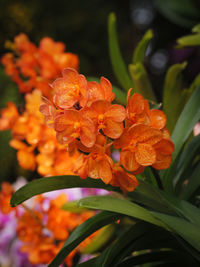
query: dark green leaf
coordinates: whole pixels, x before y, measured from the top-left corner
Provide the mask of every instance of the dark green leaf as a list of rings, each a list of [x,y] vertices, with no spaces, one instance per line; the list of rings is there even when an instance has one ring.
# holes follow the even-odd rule
[[[142,39],[138,44],[134,51],[133,58],[133,63],[135,64],[139,62],[141,62],[142,63],[144,59],[147,47],[150,41],[153,37],[153,33],[151,29],[147,31],[144,35]]]
[[[161,220],[173,230],[177,233],[189,243],[196,249],[199,251],[200,251],[200,234],[199,227],[196,226],[196,225],[189,222],[181,218],[164,214],[163,214],[156,212],[152,212],[157,218]]]
[[[131,257],[117,265],[117,267],[125,267],[140,266],[146,263],[151,263],[156,262],[157,264],[161,262],[164,262],[168,264],[167,266],[173,266],[170,264],[176,264],[176,266],[180,266],[185,267],[189,265],[187,264],[191,264],[190,257],[189,260],[183,252],[171,251],[158,251],[156,252],[151,252],[143,253],[140,255],[138,255]]]
[[[185,199],[189,199],[192,195],[200,186],[200,162],[196,167],[193,172],[189,178],[188,183],[185,188],[183,194],[183,198]]]
[[[179,190],[179,186],[181,186],[184,181],[185,176],[184,175],[184,174],[187,170],[191,164],[191,163],[197,154],[198,151],[200,147],[200,135],[197,135],[197,136],[193,138],[184,151],[180,156],[176,162],[174,172],[174,178],[173,182],[177,189],[178,188]]]
[[[58,267],[64,260],[67,255],[77,246],[86,238],[94,232],[106,225],[119,219],[120,215],[110,212],[102,212],[98,214],[97,214],[83,223],[75,229],[66,241],[61,249],[54,259],[48,266],[51,267]]]
[[[170,168],[163,172],[163,182],[166,189],[172,191],[173,178],[174,168],[173,163],[175,162],[176,158],[179,154],[184,144],[192,131],[195,124],[196,124],[200,117],[200,86],[196,88],[196,89],[188,101],[183,110],[178,120],[174,130],[171,138],[175,145],[175,150],[173,154],[173,160]]]
[[[36,195],[51,191],[68,188],[80,187],[87,188],[101,188],[112,191],[119,191],[119,188],[110,186],[103,183],[100,179],[98,180],[89,178],[85,179],[81,179],[80,177],[76,176],[52,176],[54,177],[50,177],[38,179],[30,182],[15,192],[11,199],[11,206],[15,207],[24,201]]]
[[[113,69],[114,72],[119,82],[123,88],[123,89],[128,90],[128,89],[133,87],[133,84],[130,78],[121,54],[119,46],[118,41],[116,30],[116,17],[114,13],[110,13],[108,21],[108,25],[109,43],[109,49],[110,57]]]

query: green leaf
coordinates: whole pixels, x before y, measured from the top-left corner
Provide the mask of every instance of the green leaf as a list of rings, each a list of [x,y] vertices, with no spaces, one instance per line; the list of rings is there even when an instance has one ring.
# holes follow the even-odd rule
[[[163,108],[165,113],[167,117],[167,125],[170,131],[173,129],[176,122],[181,111],[184,106],[184,103],[180,100],[182,100],[181,93],[182,95],[182,77],[181,73],[185,68],[187,64],[186,62],[180,64],[176,64],[170,67],[167,72],[164,83],[163,94]]]
[[[112,224],[110,224],[102,228],[100,232],[95,236],[89,244],[89,245],[84,248],[81,252],[81,253],[86,254],[93,254],[99,251],[100,251],[101,248],[107,244],[109,240],[111,240],[112,237],[116,229],[116,225]]]
[[[76,213],[81,213],[85,211],[88,211],[88,209],[82,208],[78,206],[78,201],[72,201],[65,203],[62,207],[62,209],[66,211],[70,211]]]
[[[163,262],[166,264],[169,264],[166,266],[175,266],[174,264],[184,267],[185,266],[190,266],[187,264],[191,264],[190,258],[188,259],[186,255],[182,252],[174,251],[159,251],[153,252],[149,251],[151,252],[143,253],[140,255],[136,255],[125,260],[116,266],[119,267],[123,267],[142,266],[146,263],[152,263],[154,262],[158,264],[158,263]]]
[[[199,227],[181,218],[164,214],[159,213],[157,212],[153,212],[152,210],[152,214],[154,214],[157,218],[161,220],[173,230],[177,233],[189,243],[196,249],[199,251],[200,251],[200,234]]]
[[[200,33],[200,24],[195,25],[192,29],[192,32],[196,33]]]
[[[183,193],[183,198],[185,199],[189,199],[192,195],[200,186],[200,176],[199,178],[200,170],[200,162],[196,167],[193,172],[189,178],[188,184],[186,186]]]
[[[178,41],[177,42],[180,47],[193,46],[199,46],[200,44],[200,33],[198,33],[196,34],[188,35],[180,38],[176,40]]]
[[[198,136],[195,136],[177,160],[175,165],[174,174],[174,178],[173,182],[175,187],[176,185],[176,192],[179,192],[180,187],[184,181],[185,179],[184,173],[189,169],[191,164],[197,153],[200,147],[200,135],[196,135]]]
[[[119,236],[119,237],[113,244],[109,249],[108,253],[102,256],[100,256],[102,259],[102,267],[112,266],[116,266],[123,258],[126,255],[130,254],[128,249],[127,248],[131,245],[129,244],[133,244],[135,240],[144,235],[148,232],[150,228],[148,224],[143,222],[139,222],[134,225],[130,227]],[[126,249],[125,254],[124,256],[123,254],[124,249],[125,251]]]
[[[115,101],[123,105],[126,105],[127,102],[126,99],[127,98],[126,93],[117,87],[116,86],[112,86],[112,90],[115,94]],[[87,80],[90,81],[95,81],[99,83],[100,83],[100,79],[99,79],[95,77],[87,77]]]
[[[139,62],[141,62],[142,63],[144,59],[147,47],[150,41],[153,37],[153,33],[151,29],[149,29],[144,35],[142,39],[138,44],[134,51],[133,58],[133,63],[135,64]]]
[[[51,267],[58,267],[64,260],[67,255],[76,247],[86,238],[94,232],[106,225],[119,219],[120,217],[119,215],[111,212],[102,212],[98,214],[97,214],[83,223],[75,229],[66,241],[63,246],[59,252],[53,260],[48,266]]]
[[[129,65],[129,71],[136,88],[134,92],[137,92],[143,95],[146,99],[156,102],[156,98],[154,93],[147,73],[145,68],[141,62],[137,62],[139,63]]]
[[[79,205],[82,207],[93,209],[105,210],[114,212],[126,215],[143,220],[150,223],[160,226],[167,229],[166,225],[162,224],[159,220],[155,219],[149,211],[136,204],[131,202],[126,199],[114,198],[116,197],[110,196],[95,196],[93,197],[89,197],[79,200]]]
[[[183,146],[192,131],[194,126],[198,121],[200,117],[200,86],[196,88],[196,89],[188,101],[183,110],[177,122],[171,138],[175,145],[175,150],[173,154],[173,158],[172,163],[170,168],[163,172],[163,183],[166,189],[172,191],[173,191],[173,186],[172,186],[174,175],[173,177],[174,171],[174,167],[173,165]]]
[[[110,186],[105,184],[100,180],[88,178],[86,179],[81,179],[80,177],[76,176],[68,175],[70,176],[55,176],[44,178],[38,179],[30,182],[24,186],[22,187],[14,193],[11,199],[11,206],[15,207],[24,201],[36,195],[51,191],[68,188],[80,187],[87,188],[100,188],[105,189],[111,191],[120,191],[119,188]]]
[[[199,14],[198,9],[194,2],[196,1],[186,0],[177,1],[171,0],[166,1],[160,0],[155,0],[156,7],[160,10],[160,12],[170,20],[175,23],[182,26],[189,27],[193,26],[199,22]]]
[[[133,87],[133,84],[130,78],[121,54],[119,46],[118,41],[116,30],[116,17],[114,13],[110,13],[108,20],[108,24],[109,44],[109,50],[111,62],[113,68],[114,74],[115,72],[116,77],[123,88],[123,89],[128,90],[128,89]]]

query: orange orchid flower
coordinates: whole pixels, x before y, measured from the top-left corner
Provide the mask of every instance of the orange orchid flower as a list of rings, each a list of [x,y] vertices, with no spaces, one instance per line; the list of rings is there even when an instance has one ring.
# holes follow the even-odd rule
[[[80,138],[81,142],[87,147],[91,147],[94,145],[96,138],[95,126],[91,119],[83,116],[79,111],[75,110],[66,110],[64,114],[60,115],[55,118],[55,129],[57,132],[57,137],[60,143],[69,144],[75,140],[75,139]]]
[[[120,139],[115,142],[114,144],[117,149],[122,148],[120,160],[121,164],[129,171],[135,171],[141,166],[149,166],[156,162],[156,152],[153,146],[162,139],[162,133],[158,130],[146,125],[138,124],[139,125],[134,125],[130,128],[122,135]]]
[[[89,108],[86,108],[82,110],[81,111],[83,115],[88,117],[93,120],[94,123],[98,131],[102,129],[103,133],[109,137],[114,139],[119,138],[122,133],[124,128],[123,125],[123,120],[124,120],[126,116],[126,112],[124,107],[120,105],[115,104],[113,105],[107,101],[105,100],[98,100],[93,102]]]
[[[149,109],[149,105],[147,101],[143,98],[143,96],[137,93],[136,93],[131,96],[131,94],[132,88],[130,88],[127,95],[127,108],[126,106],[127,114],[127,118],[130,124],[131,125],[140,123],[147,124],[149,121],[147,114],[147,113]]]
[[[10,201],[11,197],[14,192],[14,191],[11,185],[7,182],[3,182],[1,185],[0,198],[0,209],[2,213],[7,214],[13,210],[15,209],[10,206]]]
[[[19,114],[17,108],[15,104],[11,102],[8,102],[8,107],[1,110],[0,126],[0,130],[7,130],[11,128],[12,127],[19,116]]]
[[[52,84],[52,88],[54,89],[55,93],[53,99],[55,105],[59,108],[64,109],[68,109],[73,107],[73,106],[78,103],[82,108],[86,105],[88,98],[88,91],[86,77],[80,74],[74,69],[70,68],[67,68],[63,70],[62,75],[63,73],[63,78],[59,78],[55,80]]]
[[[157,143],[153,146],[156,152],[156,160],[154,164],[152,166],[157,169],[159,170],[163,169],[167,169],[170,165],[172,160],[172,154],[174,150],[174,145],[172,141],[168,139],[163,139]]]
[[[119,164],[115,164],[114,168],[113,169],[113,177],[111,181],[110,182],[111,185],[115,186],[120,187],[123,192],[125,193],[128,191],[133,191],[138,184],[139,184],[135,176],[125,171]]]

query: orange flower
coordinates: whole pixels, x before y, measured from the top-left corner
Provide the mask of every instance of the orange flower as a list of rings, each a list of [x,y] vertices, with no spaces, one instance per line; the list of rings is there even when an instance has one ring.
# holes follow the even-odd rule
[[[108,156],[109,148],[110,145],[107,145],[106,142],[105,137],[104,140],[105,144],[103,145],[99,142],[103,141],[98,137],[97,141],[98,141],[89,151],[90,151],[89,155],[85,155],[81,154],[75,163],[72,169],[73,172],[78,175],[83,179],[89,177],[96,179],[101,179],[107,184],[111,181],[112,177],[113,162],[111,158]],[[88,151],[83,149],[83,153]]]
[[[7,182],[3,182],[1,185],[0,198],[0,209],[2,213],[6,214],[12,211],[13,210],[14,210],[10,205],[10,201],[11,197],[14,192],[14,191],[11,185]]]
[[[149,121],[147,114],[147,113],[149,109],[149,105],[147,101],[143,98],[143,96],[137,93],[136,93],[131,96],[130,96],[132,89],[133,88],[129,89],[127,96],[127,106],[126,108],[128,117],[127,115],[127,117],[130,124],[131,125],[140,123],[147,124]]]
[[[24,242],[34,242],[38,240],[38,238],[40,238],[42,234],[42,230],[43,226],[42,225],[42,217],[43,217],[42,213],[35,211],[27,211],[18,219],[17,232],[19,239],[23,241]]]
[[[102,77],[101,76],[100,84],[96,83],[98,82],[92,81],[88,82],[88,100],[87,105],[88,107],[92,104],[91,103],[97,100],[106,100],[110,102],[115,98],[115,94],[112,91],[112,84],[106,78]]]
[[[174,150],[174,145],[172,141],[167,139],[163,139],[157,143],[153,146],[156,152],[156,161],[152,166],[157,169],[159,170],[163,169],[167,169],[170,165],[172,160],[172,154]]]
[[[114,168],[113,169],[113,177],[111,181],[110,182],[111,185],[120,187],[123,192],[126,193],[128,191],[132,191],[134,190],[137,185],[138,187],[138,182],[135,176],[125,171],[123,171],[125,170],[118,165],[120,164],[115,164]]]
[[[155,163],[156,159],[156,152],[153,146],[157,143],[162,139],[162,133],[158,130],[146,125],[138,124],[139,125],[134,125],[125,132],[120,139],[115,142],[115,148],[122,148],[120,160],[122,165],[129,171],[135,171],[141,166],[149,166]]]
[[[122,133],[124,128],[123,125],[123,120],[124,120],[126,116],[126,112],[123,106],[115,104],[113,105],[108,102],[109,101],[103,100],[98,100],[93,102],[89,108],[86,108],[82,110],[81,111],[83,115],[88,117],[93,120],[93,121],[95,125],[98,130],[103,130],[104,134],[111,138],[115,138],[113,139],[119,138]]]
[[[0,130],[6,130],[11,129],[14,124],[16,120],[19,116],[19,114],[17,110],[17,108],[15,104],[11,102],[8,102],[8,107],[1,110],[0,126]]]
[[[166,124],[166,116],[163,111],[155,109],[148,111],[148,115],[150,120],[150,126],[154,128],[159,129],[159,130],[164,128]]]
[[[63,70],[62,75],[63,73],[63,78],[59,78],[54,81],[52,85],[52,87],[55,91],[54,97],[53,98],[54,104],[58,107],[62,109],[68,109],[72,107],[78,103],[82,108],[86,105],[88,97],[88,91],[86,78],[82,75],[78,73],[75,69],[68,68]]]
[[[87,147],[91,147],[94,145],[96,138],[95,127],[92,121],[88,118],[83,116],[79,111],[75,110],[66,110],[64,114],[62,115],[58,115],[55,119],[55,129],[57,132],[57,136],[60,143],[70,144],[72,142],[77,138],[80,138],[81,142]]]

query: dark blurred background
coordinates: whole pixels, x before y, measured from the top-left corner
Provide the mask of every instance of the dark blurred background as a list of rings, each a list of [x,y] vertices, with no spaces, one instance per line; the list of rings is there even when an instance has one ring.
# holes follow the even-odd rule
[[[108,51],[107,20],[110,12],[115,11],[117,18],[117,27],[119,40],[122,54],[127,64],[131,63],[133,51],[135,47],[147,29],[152,28],[154,33],[154,37],[148,48],[145,63],[155,91],[160,101],[161,98],[163,82],[164,76],[169,65],[186,60],[190,62],[186,70],[186,80],[191,81],[200,70],[199,49],[195,48],[191,48],[180,51],[174,49],[176,39],[191,32],[191,27],[200,22],[200,0],[126,0],[122,1],[110,0],[95,0],[91,1],[87,0],[75,0],[71,1],[67,0],[27,0],[0,0],[0,56],[9,50],[5,50],[5,41],[8,40],[12,41],[15,36],[20,33],[26,33],[32,42],[38,44],[41,38],[47,36],[51,37],[56,41],[61,41],[65,43],[68,51],[78,54],[80,61],[80,72],[87,76],[94,76],[99,77],[102,75],[110,79],[113,84],[119,86],[113,74]],[[6,146],[4,148],[1,144],[0,155],[0,177],[4,179],[16,174],[9,163],[5,172],[6,163],[12,155],[12,160],[16,160],[6,144],[8,136],[4,141],[0,142]],[[3,107],[8,100],[15,100],[19,97],[12,93],[13,84],[9,83],[9,79],[4,77],[0,82],[0,91],[1,95],[0,104],[0,108]],[[5,93],[8,89],[10,85],[10,93]]]

